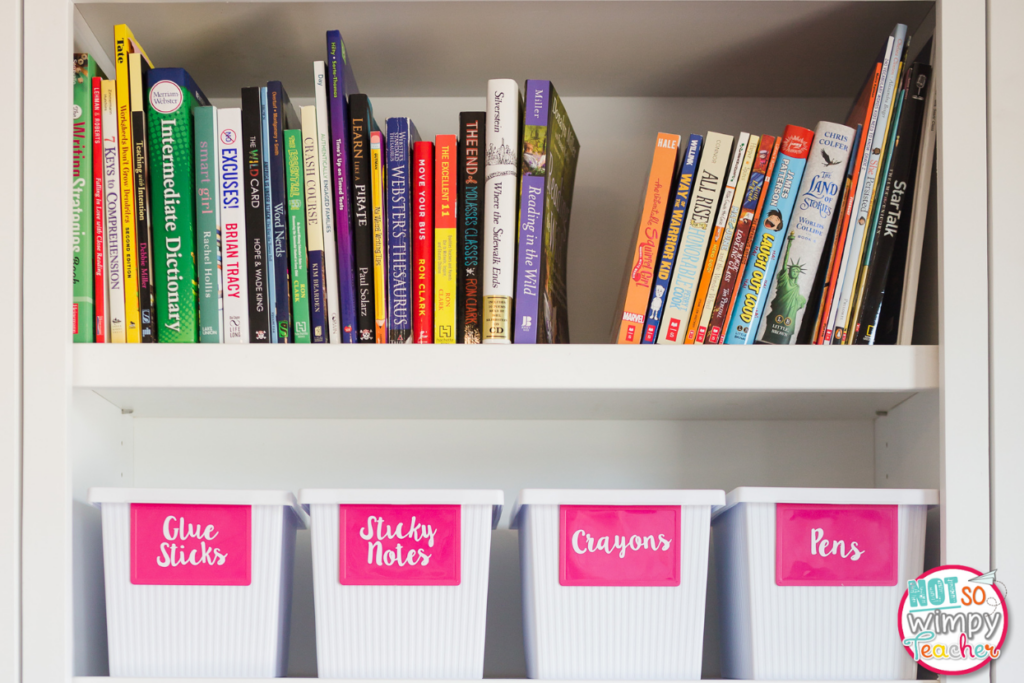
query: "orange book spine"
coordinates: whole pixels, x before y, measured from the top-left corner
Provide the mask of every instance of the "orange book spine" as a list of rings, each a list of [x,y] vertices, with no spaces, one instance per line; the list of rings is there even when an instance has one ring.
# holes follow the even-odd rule
[[[650,295],[667,206],[669,202],[681,136],[659,132],[657,139],[642,209],[627,274],[617,338],[619,344],[640,344]]]

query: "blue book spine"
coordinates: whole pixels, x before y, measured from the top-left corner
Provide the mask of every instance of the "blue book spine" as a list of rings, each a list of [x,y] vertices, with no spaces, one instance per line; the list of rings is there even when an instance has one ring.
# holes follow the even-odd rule
[[[688,141],[675,195],[674,204],[665,235],[657,270],[657,274],[645,323],[641,344],[656,344],[665,298],[669,290],[683,225],[690,198],[695,173],[703,143],[703,136],[691,134]]]
[[[417,136],[410,120],[404,117],[386,119],[387,152],[386,156],[387,238],[388,322],[388,343],[412,343],[412,334],[410,299],[410,276],[411,240],[409,220],[410,194],[409,172],[411,146]]]
[[[335,229],[338,263],[338,272],[341,308],[342,343],[357,343],[358,313],[356,303],[356,294],[351,202],[353,193],[349,146],[347,96],[357,90],[344,42],[339,31],[333,30],[327,32],[328,71],[327,78],[331,142],[331,157],[334,193]]]
[[[285,96],[281,81],[272,81],[267,84],[268,129],[269,143],[265,157],[268,158],[270,171],[268,186],[270,190],[273,240],[271,253],[274,266],[274,295],[276,322],[276,342],[285,343],[291,342],[291,296],[289,272],[289,233],[285,176],[284,124],[285,114]]]
[[[742,278],[731,318],[726,330],[725,344],[753,344],[764,310],[781,250],[785,244],[786,235],[813,137],[813,131],[795,126],[786,126],[776,165],[753,239],[749,257]]]
[[[262,168],[264,181],[262,190],[263,198],[265,241],[267,248],[267,287],[270,321],[270,343],[278,343],[276,287],[277,278],[276,265],[274,255],[274,233],[271,189],[270,182],[271,176],[269,130],[269,114],[267,92],[267,87],[260,87],[260,114],[261,126]]]

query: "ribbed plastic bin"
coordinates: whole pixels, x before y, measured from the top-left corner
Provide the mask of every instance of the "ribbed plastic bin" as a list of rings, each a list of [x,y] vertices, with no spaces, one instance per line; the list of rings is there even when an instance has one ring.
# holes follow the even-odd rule
[[[512,525],[519,530],[523,599],[524,635],[528,676],[545,679],[700,679],[711,511],[725,502],[724,491],[650,490],[523,490],[512,512]]]
[[[121,677],[278,677],[286,674],[296,529],[306,527],[308,518],[289,491],[252,491],[95,488],[88,491],[88,501],[101,509],[110,676]]]
[[[300,492],[300,503],[310,511],[311,523],[318,674],[322,678],[482,678],[491,533],[500,515],[504,492],[493,490],[334,490],[307,489]]]
[[[938,503],[936,490],[856,489],[738,488],[728,494],[726,507],[716,512],[712,522],[720,609],[723,675],[728,678],[753,679],[891,680],[916,678],[916,664],[901,645],[897,625],[899,603],[909,581],[923,572],[927,507]]]

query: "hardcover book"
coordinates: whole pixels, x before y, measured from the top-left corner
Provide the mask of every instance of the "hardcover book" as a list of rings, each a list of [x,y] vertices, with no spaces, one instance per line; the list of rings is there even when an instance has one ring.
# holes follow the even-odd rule
[[[349,108],[352,178],[352,213],[357,314],[357,340],[361,343],[374,343],[374,323],[375,315],[374,298],[373,243],[370,156],[370,133],[378,129],[369,98],[363,94],[355,93],[349,96]]]
[[[425,140],[414,144],[412,162],[413,238],[413,262],[412,285],[413,315],[413,343],[433,344],[433,272],[434,256],[433,247],[434,239],[433,228],[434,156],[433,143]]]
[[[328,73],[328,93],[334,190],[334,203],[337,249],[342,341],[346,343],[356,343],[357,317],[352,227],[352,183],[349,153],[347,101],[349,94],[358,91],[345,45],[338,30],[327,31]]]
[[[410,184],[412,144],[418,140],[418,134],[410,119],[403,117],[386,119],[387,147],[386,170],[387,227],[388,301],[388,343],[412,343],[412,316],[410,263],[412,255],[410,216],[411,192]]]
[[[129,62],[133,177],[135,217],[137,271],[139,292],[140,340],[143,344],[157,342],[156,315],[156,299],[153,257],[153,235],[150,209],[146,111],[146,98],[144,94],[144,85],[149,69],[139,53],[128,54]]]
[[[813,132],[805,128],[790,125],[785,128],[776,164],[758,223],[749,247],[749,258],[733,304],[733,308],[724,344],[752,344],[756,335],[776,266],[787,231],[813,138]]]
[[[162,189],[152,194],[154,275],[156,290],[156,336],[162,342],[198,342],[197,281],[195,250],[195,192],[193,170],[193,122],[192,111],[195,107],[209,105],[209,101],[183,68],[151,69],[147,75],[149,147],[155,152],[150,171],[152,187]]]
[[[681,344],[685,339],[688,324],[694,307],[697,290],[718,201],[725,184],[733,142],[733,136],[708,132],[697,173],[694,179],[693,194],[684,224],[678,248],[680,254],[672,275],[672,282],[667,294],[658,340],[658,344]]]
[[[92,204],[94,195],[93,178],[93,79],[96,75],[97,68],[91,55],[76,52],[73,57],[73,96],[72,147],[73,151],[72,206],[72,281],[73,285],[72,314],[73,342],[78,343],[95,341],[94,255],[93,234],[94,213]]]
[[[242,89],[242,109],[241,113],[242,147],[244,158],[244,171],[246,179],[244,198],[249,286],[249,330],[251,343],[270,343],[271,336],[270,327],[271,323],[267,273],[268,247],[266,240],[266,219],[264,205],[264,188],[262,132],[260,97],[260,87],[247,87]]]
[[[224,303],[222,337],[225,343],[248,344],[250,339],[249,310],[248,243],[244,204],[247,200],[245,181],[247,177],[242,139],[242,111],[238,108],[217,110],[217,136],[220,221],[222,236],[222,286]]]
[[[321,182],[317,122],[318,113],[315,106],[301,107],[304,196],[307,258],[309,291],[308,296],[312,343],[327,343],[329,339],[327,320],[327,299],[325,266],[324,231],[322,225],[324,219],[323,198],[323,187]]]
[[[302,134],[300,130],[289,129],[284,131],[285,172],[288,206],[289,265],[292,312],[292,334],[294,343],[310,343],[310,314],[308,298],[308,276],[304,192]]]
[[[383,133],[374,130],[370,135],[371,204],[372,218],[373,242],[374,317],[375,321],[374,341],[378,344],[388,343],[387,322],[388,301],[387,296],[388,286],[387,271],[386,225],[385,212],[383,158],[385,142]]]
[[[665,228],[660,251],[656,276],[643,330],[642,344],[656,344],[665,297],[671,282],[671,276],[678,251],[679,240],[684,222],[703,141],[703,136],[691,134],[684,152],[682,166],[679,175],[673,201],[673,207]]]
[[[785,238],[785,247],[768,295],[769,306],[766,314],[762,318],[756,338],[758,342],[774,344],[795,344],[804,318],[803,312],[809,299],[827,235],[845,178],[847,165],[855,134],[853,129],[837,123],[820,122],[816,129],[806,165],[796,198],[796,206],[791,216]]]
[[[96,76],[91,79],[92,154],[93,200],[93,269],[94,321],[94,338],[96,343],[105,343],[109,341],[109,303],[106,290],[106,246],[104,220],[104,167],[103,163],[104,149],[102,117],[102,86],[103,78]]]
[[[141,318],[139,295],[136,220],[136,195],[133,155],[133,145],[135,138],[132,133],[131,100],[129,54],[138,53],[151,69],[153,64],[126,24],[119,24],[114,27],[115,52],[116,124],[118,131],[118,141],[120,184],[121,218],[119,222],[122,232],[120,243],[122,257],[125,307],[124,319],[126,342],[137,343],[141,341]]]
[[[280,81],[270,81],[267,85],[268,144],[265,155],[270,169],[268,186],[270,199],[269,207],[272,220],[272,251],[274,266],[274,310],[276,341],[280,343],[288,343],[293,340],[292,321],[292,292],[290,267],[288,190],[286,180],[284,132],[285,128],[298,128],[300,124],[289,98]]]
[[[114,80],[104,80],[101,85],[101,99],[103,134],[104,213],[104,219],[107,253],[106,285],[109,310],[109,343],[126,343],[124,279],[123,274],[122,241],[123,234],[121,222],[123,216],[120,199],[121,182],[117,108]]]
[[[457,323],[457,343],[481,343],[482,303],[480,252],[481,248],[480,222],[482,215],[483,164],[481,160],[482,137],[485,124],[485,112],[461,112],[460,117],[458,159],[458,191],[457,206],[458,214]]]
[[[612,333],[618,344],[640,344],[655,275],[655,267],[673,181],[680,141],[680,135],[658,133],[651,167],[645,184],[646,190],[639,217],[616,310],[620,313],[613,325]]]
[[[434,343],[456,344],[457,298],[457,190],[456,165],[458,150],[456,135],[437,135],[435,140],[434,205]]]
[[[486,133],[483,251],[484,257],[482,343],[511,343],[514,287],[515,283],[516,218],[519,172],[518,159],[522,98],[517,82],[510,79],[491,79],[487,84]]]
[[[221,258],[221,242],[219,204],[217,200],[218,178],[217,137],[217,107],[196,107],[193,113],[195,129],[194,144],[196,200],[196,216],[198,243],[199,337],[201,343],[223,343],[223,300]]]
[[[332,162],[332,143],[328,102],[326,69],[324,61],[314,61],[314,74],[317,142],[321,190],[321,225],[323,232],[325,298],[324,309],[327,320],[328,341],[333,344],[342,342],[340,294],[338,267],[338,251],[335,228],[333,167]]]

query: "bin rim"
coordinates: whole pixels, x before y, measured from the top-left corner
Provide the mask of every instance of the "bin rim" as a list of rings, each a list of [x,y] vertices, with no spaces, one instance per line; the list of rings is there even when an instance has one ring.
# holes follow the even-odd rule
[[[525,489],[520,491],[511,512],[509,528],[518,529],[521,509],[533,505],[668,505],[691,506],[711,506],[712,512],[726,503],[724,490],[708,489]]]
[[[240,505],[281,506],[289,509],[295,514],[301,529],[307,529],[309,525],[308,515],[299,505],[295,495],[291,491],[279,490],[182,489],[116,487],[91,487],[87,494],[87,502],[98,507],[105,503],[179,504],[196,505]]]
[[[713,519],[739,504],[750,503],[880,505],[915,505],[934,506],[940,502],[937,489],[890,489],[854,488],[767,487],[739,487],[727,493],[725,506],[713,512]]]
[[[504,503],[504,491],[495,489],[301,489],[299,493],[299,501],[304,510],[309,511],[309,506],[314,504],[345,505],[488,505],[492,506],[492,529],[496,528]]]

